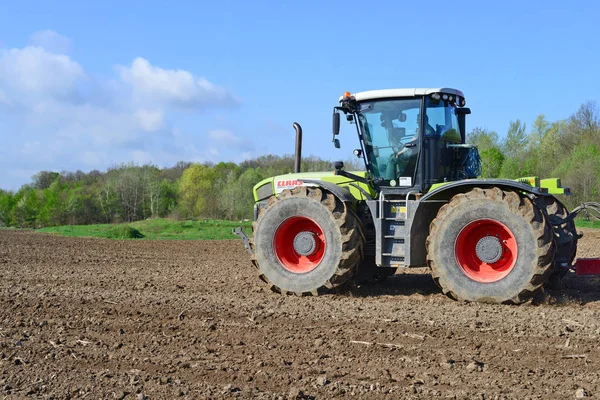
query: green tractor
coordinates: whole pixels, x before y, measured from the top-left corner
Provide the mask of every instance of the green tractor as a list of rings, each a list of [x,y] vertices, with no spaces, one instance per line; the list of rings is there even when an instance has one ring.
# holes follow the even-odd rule
[[[392,89],[343,94],[333,114],[333,144],[339,149],[340,115],[356,127],[361,147],[353,153],[364,160],[365,172],[347,172],[341,162],[335,162],[335,172],[297,173],[264,179],[254,187],[255,205],[252,237],[248,238],[238,229],[237,234],[243,237],[259,275],[275,292],[302,295],[315,295],[335,290],[358,276],[384,277],[393,274],[397,269],[429,266],[434,280],[444,293],[455,300],[518,304],[529,300],[552,276],[561,277],[573,266],[578,238],[572,216],[554,194],[568,194],[569,190],[561,187],[559,179],[522,178],[517,180],[477,179],[481,172],[481,163],[476,147],[465,142],[465,118],[469,111],[462,91],[446,88],[428,89]],[[296,170],[299,171],[300,147],[297,140]]]

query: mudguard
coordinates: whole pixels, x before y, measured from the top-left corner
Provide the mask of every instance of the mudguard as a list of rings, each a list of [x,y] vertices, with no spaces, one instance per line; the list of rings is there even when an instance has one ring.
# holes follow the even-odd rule
[[[516,181],[500,179],[475,179],[471,180],[465,180],[450,182],[437,187],[421,197],[420,201],[435,200],[448,200],[456,194],[465,192],[474,187],[490,187],[495,186],[505,190],[513,190],[513,191],[530,193],[543,196],[550,196],[547,189]]]
[[[342,202],[352,202],[356,201],[355,197],[353,196],[347,188],[339,186],[333,183],[321,180],[306,179],[302,179],[302,182],[308,183],[325,189],[330,192],[335,196]]]

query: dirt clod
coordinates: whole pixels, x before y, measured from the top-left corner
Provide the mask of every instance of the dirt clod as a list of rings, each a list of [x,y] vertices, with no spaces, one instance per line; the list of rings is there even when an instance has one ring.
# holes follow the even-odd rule
[[[326,376],[319,376],[316,381],[316,384],[319,386],[324,386],[331,382],[328,380]]]
[[[476,361],[472,361],[467,365],[466,369],[470,371],[480,371],[480,372],[484,370],[484,363]]]
[[[288,398],[289,400],[293,400],[302,399],[304,396],[304,392],[298,388],[296,387],[292,387],[289,392],[288,394]]]

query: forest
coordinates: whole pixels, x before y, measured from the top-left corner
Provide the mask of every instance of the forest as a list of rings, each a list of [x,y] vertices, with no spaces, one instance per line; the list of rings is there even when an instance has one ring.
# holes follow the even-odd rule
[[[236,164],[231,162],[211,163],[193,163],[182,161],[171,167],[162,168],[152,165],[117,164],[106,171],[41,171],[15,193],[0,189],[0,226],[34,227],[130,222],[150,218],[167,217],[179,220],[208,218],[238,220],[251,218],[253,202],[252,187],[263,178],[293,172],[294,159],[292,155],[266,155]],[[539,115],[530,127],[518,119],[511,121],[504,135],[478,126],[468,133],[467,142],[477,145],[482,161],[482,178],[515,178],[527,176],[560,177],[563,185],[571,188],[572,196],[562,196],[561,200],[571,209],[584,201],[597,201],[600,188],[600,115],[597,103],[592,101],[582,104],[579,109],[565,120],[549,122],[544,115]],[[302,159],[302,172],[333,170],[333,162],[311,156]],[[365,169],[361,159],[349,159],[344,161],[348,170]]]

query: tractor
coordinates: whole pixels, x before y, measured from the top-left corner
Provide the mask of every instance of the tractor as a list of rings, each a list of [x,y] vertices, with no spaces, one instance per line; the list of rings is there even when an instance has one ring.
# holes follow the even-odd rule
[[[560,179],[521,178],[516,180],[480,179],[481,161],[476,146],[466,143],[466,115],[470,114],[463,92],[448,88],[376,90],[342,95],[333,111],[333,145],[339,149],[340,115],[356,127],[360,145],[353,153],[364,161],[365,171],[346,171],[342,162],[334,163],[335,172],[300,173],[301,128],[297,124],[296,163],[295,173],[265,179],[254,186],[255,207],[251,238],[238,229],[234,233],[243,238],[260,277],[273,291],[284,294],[315,295],[334,291],[359,276],[376,279],[394,274],[398,268],[429,267],[434,281],[446,295],[455,300],[515,304],[527,302],[551,279],[560,279],[574,264],[578,237],[573,220],[574,216],[554,195],[569,194],[569,189],[561,186]]]

